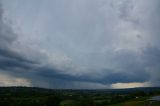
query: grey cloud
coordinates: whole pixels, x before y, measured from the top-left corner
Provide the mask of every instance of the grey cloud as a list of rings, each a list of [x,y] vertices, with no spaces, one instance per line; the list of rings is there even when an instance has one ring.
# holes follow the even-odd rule
[[[16,33],[12,30],[11,25],[4,21],[3,14],[2,6],[0,4],[0,69],[5,69],[11,71],[18,68],[26,69],[30,69],[32,66],[32,64],[37,64],[32,61],[27,59],[21,54],[20,54],[14,50],[12,46],[14,41],[16,41],[17,37]]]
[[[21,62],[25,62],[28,63],[26,62],[31,63],[35,63],[33,61],[29,60],[26,59],[26,58],[19,54],[13,51],[8,48],[7,47],[5,51],[5,49],[0,49],[0,55],[4,57],[14,59]],[[8,49],[8,50],[7,51],[7,49]]]
[[[156,47],[150,47],[150,46],[143,51],[145,55],[144,56],[144,62],[146,66],[145,66],[148,72],[149,73],[150,73],[151,78],[151,82],[156,83],[157,83],[157,85],[160,80],[160,76],[159,78],[160,70],[159,72],[160,68],[160,64],[159,66],[160,60],[160,48]]]
[[[22,5],[19,7],[15,7],[13,2],[5,0],[4,5],[10,4],[14,7],[7,6],[6,5],[5,9],[16,15],[11,15],[13,20],[17,19],[23,29],[28,35],[19,35],[14,32],[10,24],[4,22],[2,9],[0,9],[0,69],[14,76],[23,77],[30,80],[34,86],[38,86],[59,88],[65,85],[67,89],[69,86],[74,87],[79,85],[75,85],[76,81],[86,86],[86,83],[91,83],[106,85],[116,83],[145,82],[149,81],[156,82],[160,79],[157,75],[159,68],[160,57],[159,52],[160,52],[158,43],[159,37],[158,35],[159,17],[157,10],[147,10],[148,7],[155,8],[154,6],[156,1],[149,3],[144,0],[139,1],[127,0],[122,0],[118,2],[115,0],[107,0],[109,1],[102,0],[98,1],[94,0],[71,1],[46,0],[46,2],[36,1],[29,0],[26,4],[22,3],[24,1],[17,0],[16,4]],[[37,35],[33,29],[40,31]],[[154,14],[153,21],[151,14]],[[37,10],[32,12],[32,8]],[[32,31],[34,34],[26,32]],[[141,14],[146,18],[142,18]],[[147,14],[144,10],[148,11]],[[37,16],[34,15],[38,12]]]
[[[102,72],[95,72],[93,75],[92,73],[79,75],[73,75],[61,73],[59,73],[59,70],[51,68],[42,67],[36,70],[39,70],[37,71],[36,71],[36,75],[47,78],[53,79],[55,78],[63,80],[73,81],[90,82],[106,84],[111,84],[121,82],[125,83],[136,82],[145,82],[149,80],[149,75],[150,74],[146,73],[146,70],[138,68],[133,66],[133,67],[126,68],[123,73],[121,72],[123,71],[117,72],[116,71],[118,70],[108,70],[110,69],[102,70],[97,70]],[[143,77],[141,76],[143,73]],[[126,71],[127,69],[127,72],[124,72]],[[94,75],[95,73],[96,75],[96,76]],[[138,73],[140,74],[137,74]]]

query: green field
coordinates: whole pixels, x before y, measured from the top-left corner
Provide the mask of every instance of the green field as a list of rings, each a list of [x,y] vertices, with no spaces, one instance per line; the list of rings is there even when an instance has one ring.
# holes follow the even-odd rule
[[[130,101],[126,102],[117,104],[109,105],[112,106],[143,106],[145,103],[145,101]]]
[[[153,104],[149,104],[150,102],[147,101],[149,98],[155,95],[160,95],[160,88],[153,88],[133,89],[113,90],[112,89],[106,90],[60,90],[36,88],[16,87],[2,87],[4,88],[0,88],[0,106],[144,106],[145,103],[146,105],[145,106],[160,106],[160,103],[157,102]]]

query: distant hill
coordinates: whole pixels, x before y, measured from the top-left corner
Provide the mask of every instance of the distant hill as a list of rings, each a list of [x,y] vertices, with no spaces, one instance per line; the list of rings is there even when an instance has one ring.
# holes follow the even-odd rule
[[[106,91],[106,93],[110,92],[115,93],[129,93],[141,91],[145,92],[160,91],[160,87],[143,87],[135,88],[119,89],[93,89],[95,90],[91,89],[92,90],[88,89],[49,89],[45,88],[33,87],[0,87],[0,93],[7,91],[14,92],[39,92],[44,93],[57,92],[68,91],[83,92],[100,92],[98,93],[102,92],[105,93]]]

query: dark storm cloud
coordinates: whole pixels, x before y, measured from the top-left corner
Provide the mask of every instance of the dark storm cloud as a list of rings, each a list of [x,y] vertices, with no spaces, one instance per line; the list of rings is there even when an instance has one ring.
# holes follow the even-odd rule
[[[15,7],[15,13],[14,18],[18,19],[18,22],[22,22],[21,27],[28,31],[33,31],[32,29],[40,28],[43,31],[36,35],[20,35],[14,32],[12,25],[5,20],[3,13],[2,7],[0,4],[0,70],[10,75],[18,77],[22,77],[30,80],[30,81],[33,86],[37,86],[57,88],[73,88],[93,86],[92,83],[101,84],[96,86],[108,85],[116,83],[147,82],[149,81],[159,83],[160,65],[159,67],[160,59],[159,32],[160,21],[159,20],[160,15],[157,10],[158,6],[154,5],[159,3],[157,0],[151,1],[147,1],[143,0],[139,1],[129,0],[120,0],[119,2],[112,0],[105,1],[105,0],[98,1],[94,0],[84,0],[77,2],[72,0],[68,1],[56,1],[58,0],[43,2],[29,0],[25,3],[18,1],[16,5],[20,2],[26,6]],[[40,12],[39,7],[43,7],[41,15]],[[3,1],[10,5],[10,1]],[[39,13],[36,20],[35,13]],[[41,3],[41,5],[37,7],[37,3]],[[151,10],[146,10],[149,6]],[[36,9],[33,11],[30,9]],[[75,84],[78,82],[79,85]]]
[[[32,67],[32,63],[29,63],[24,61],[20,61],[15,58],[10,58],[6,57],[8,58],[0,56],[0,67],[1,69],[5,69],[11,71],[12,69],[12,71],[20,69],[31,70],[33,66]]]
[[[99,78],[94,77],[96,76],[92,74],[80,75],[80,76],[78,75],[74,76],[76,75],[71,75],[67,74],[59,73],[60,70],[45,67],[37,69],[36,74],[37,75],[43,77],[45,77],[51,79],[57,78],[58,79],[72,81],[77,81],[88,82],[92,82],[106,84],[111,84],[121,82],[125,83],[136,82],[143,82],[148,81],[150,77],[148,73],[145,72],[147,71],[142,68],[141,69],[133,66],[128,68],[127,69],[129,71],[124,73],[120,72],[116,72],[114,71],[118,71],[116,70],[100,70],[98,71],[102,71],[103,75],[99,74],[101,73],[96,73],[98,77]],[[143,73],[143,77],[141,76]],[[123,71],[126,71],[126,68],[125,70]],[[115,72],[116,73],[112,73],[114,72]],[[136,73],[138,72],[139,74]]]
[[[143,51],[144,55],[144,62],[146,66],[145,66],[147,71],[150,75],[151,77],[151,81],[152,83],[156,83],[157,86],[160,86],[158,84],[160,80],[160,75],[159,77],[160,71],[160,48],[158,47],[149,47],[151,46],[148,47]]]
[[[13,59],[19,61],[19,62],[33,63],[34,64],[34,62],[30,60],[28,60],[20,54],[19,54],[13,51],[9,50],[9,48],[5,48],[5,49],[0,49],[0,54],[2,57],[5,57],[5,58],[10,58],[10,59]],[[6,49],[6,50],[5,50]],[[7,50],[8,49],[8,50]]]
[[[37,64],[32,61],[27,59],[23,56],[24,55],[18,53],[12,48],[13,42],[15,42],[17,38],[17,36],[12,29],[10,25],[10,24],[4,22],[3,12],[1,4],[0,5],[0,69],[5,69],[11,71],[17,68],[28,69],[30,69],[32,66],[32,64]]]

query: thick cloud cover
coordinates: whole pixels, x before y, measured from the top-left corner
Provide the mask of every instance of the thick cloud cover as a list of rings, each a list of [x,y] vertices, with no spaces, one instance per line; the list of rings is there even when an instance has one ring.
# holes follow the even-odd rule
[[[40,0],[16,0],[12,1],[8,0],[1,0],[0,11],[0,72],[3,80],[0,83],[3,87],[5,83],[5,79],[10,78],[9,82],[18,81],[14,78],[18,78],[22,80],[19,84],[15,83],[15,85],[23,85],[22,82],[26,83],[27,86],[35,86],[55,88],[110,88],[112,84],[121,83],[143,83],[148,82],[152,86],[159,86],[160,76],[159,78],[160,70],[160,49],[159,42],[160,38],[159,36],[160,20],[159,8],[160,4],[159,0],[154,0],[150,1],[142,0],[137,1],[133,0],[81,0],[77,1],[73,0],[48,0],[44,1]]]

